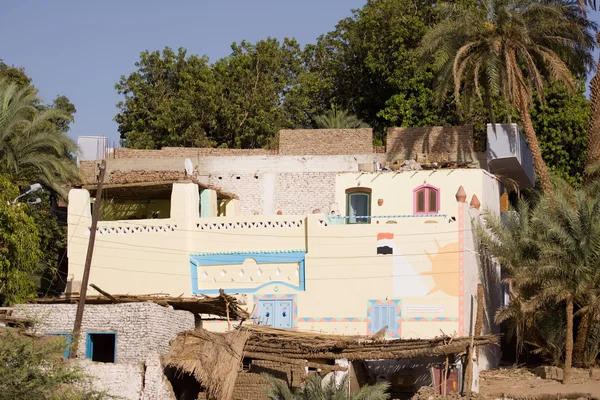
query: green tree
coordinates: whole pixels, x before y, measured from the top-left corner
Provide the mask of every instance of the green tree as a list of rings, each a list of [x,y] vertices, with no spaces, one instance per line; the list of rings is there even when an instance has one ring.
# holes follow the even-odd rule
[[[306,46],[304,50],[304,70],[298,79],[300,83],[286,98],[286,107],[295,111],[297,125],[310,126],[312,121],[301,110],[305,110],[309,117],[326,112],[330,104],[335,104],[362,119],[373,127],[379,140],[384,138],[386,128],[390,126],[423,126],[449,123],[446,113],[440,113],[433,100],[433,73],[429,70],[420,68],[419,61],[415,52],[423,35],[438,20],[434,1],[386,0],[374,0],[366,3],[364,7],[353,11],[353,15],[339,22],[335,30],[319,37],[316,44]]]
[[[350,114],[345,110],[338,109],[335,105],[332,105],[330,110],[323,114],[315,117],[315,123],[317,128],[322,129],[343,129],[366,128],[370,127],[369,125],[354,115]]]
[[[299,44],[293,39],[285,38],[281,44],[277,39],[269,38],[253,44],[246,41],[232,45],[232,54],[217,61],[212,68],[217,86],[217,122],[213,136],[221,146],[240,148],[260,148],[269,144],[276,136],[280,129],[293,127],[293,123],[284,113],[283,103],[289,90],[296,85],[296,79],[301,69],[301,53]]]
[[[588,143],[587,127],[590,116],[589,103],[585,97],[583,85],[579,85],[577,90],[572,93],[559,83],[552,83],[544,87],[543,103],[536,97],[534,101],[534,105],[531,109],[531,119],[539,141],[543,158],[548,167],[553,174],[565,180],[574,186],[579,186],[583,180],[586,161],[587,141]]]
[[[159,149],[165,146],[212,147],[216,142],[210,138],[211,132],[216,123],[214,100],[217,94],[214,81],[207,57],[189,56],[184,48],[179,48],[176,54],[169,46],[162,51],[145,51],[140,54],[140,59],[135,65],[139,69],[128,76],[123,76],[115,86],[117,92],[126,98],[117,104],[119,112],[115,118],[121,137],[121,144],[125,147],[141,149]]]
[[[533,155],[535,169],[541,186],[545,191],[552,192],[552,186],[548,169],[543,160],[539,143],[529,112],[533,91],[537,92],[541,102],[544,91],[544,79],[560,81],[571,91],[576,87],[571,71],[581,74],[593,63],[590,52],[593,47],[591,31],[596,26],[586,18],[579,7],[571,3],[545,2],[513,0],[485,0],[477,7],[465,6],[449,3],[439,5],[443,20],[423,37],[421,54],[434,57],[439,70],[438,91],[439,99],[443,101],[453,82],[455,100],[460,105],[462,93],[467,99],[476,95],[489,105],[497,98],[502,97],[507,105],[513,106],[519,115],[525,134]]]
[[[41,262],[40,240],[34,218],[26,212],[27,205],[15,205],[11,203],[19,194],[18,188],[5,176],[0,175],[0,304],[4,305],[17,303],[35,295],[36,291],[35,282],[33,278],[41,269]]]
[[[37,400],[41,399],[52,400],[98,400],[112,398],[103,393],[88,389],[90,380],[82,371],[73,364],[65,362],[64,357],[65,344],[64,339],[48,337],[39,338],[23,335],[14,330],[6,328],[0,331],[0,373],[3,377],[0,381],[0,400]]]
[[[363,386],[357,393],[348,393],[347,389],[349,381],[349,375],[345,376],[342,382],[338,386],[334,378],[324,383],[322,378],[318,375],[308,378],[303,387],[294,392],[282,381],[265,374],[271,386],[266,393],[269,399],[274,400],[319,400],[323,399],[342,400],[388,400],[390,396],[387,392],[389,388],[389,383],[383,382],[372,385]]]
[[[76,145],[68,136],[59,130],[57,120],[68,120],[69,116],[57,108],[50,108],[41,112],[35,105],[40,103],[37,92],[32,86],[24,86],[20,88],[14,83],[9,83],[2,79],[0,83],[0,172],[9,173],[20,183],[38,182],[60,194],[66,196],[63,185],[68,182],[78,181],[79,172],[70,155],[75,151]]]

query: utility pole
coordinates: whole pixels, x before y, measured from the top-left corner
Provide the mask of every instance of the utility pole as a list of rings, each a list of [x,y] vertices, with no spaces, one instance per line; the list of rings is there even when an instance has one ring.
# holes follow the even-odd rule
[[[106,168],[106,163],[103,159],[99,165],[99,177],[93,209],[89,240],[80,292],[80,296],[77,309],[72,338],[72,346],[69,353],[69,358],[71,359],[76,358],[79,343],[79,339],[85,304],[90,271],[95,241],[98,220],[100,216],[103,186]]]

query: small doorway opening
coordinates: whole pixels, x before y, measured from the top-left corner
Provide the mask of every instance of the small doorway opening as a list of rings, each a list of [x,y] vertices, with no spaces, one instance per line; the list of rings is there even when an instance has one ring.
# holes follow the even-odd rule
[[[97,362],[114,363],[116,362],[116,333],[88,333],[86,343],[86,358],[90,359]]]

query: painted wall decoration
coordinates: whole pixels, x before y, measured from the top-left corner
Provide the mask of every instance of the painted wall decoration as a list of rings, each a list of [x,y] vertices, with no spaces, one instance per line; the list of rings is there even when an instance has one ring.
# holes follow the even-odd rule
[[[401,327],[402,317],[401,313],[400,300],[369,300],[367,306],[367,334],[370,335],[374,334],[387,325],[386,337],[391,338],[401,338]]]
[[[431,264],[431,269],[427,271],[420,271],[413,267],[396,242],[393,233],[378,233],[377,238],[377,255],[391,255],[393,270],[393,297],[423,297],[440,292],[452,297],[459,296],[459,242],[454,242],[441,246],[436,239],[437,252],[432,253],[422,250]],[[429,276],[431,280],[422,278]]]
[[[280,285],[300,291],[305,291],[305,251],[301,250],[289,250],[291,251],[211,253],[190,254],[190,260],[192,293],[197,294],[218,294],[221,287],[227,293],[254,293],[264,287],[273,286],[273,291],[277,292]]]
[[[412,267],[395,242],[393,233],[379,233],[377,236],[377,254],[392,255],[393,273],[393,297],[413,297],[426,296],[430,290],[422,279],[420,274]]]

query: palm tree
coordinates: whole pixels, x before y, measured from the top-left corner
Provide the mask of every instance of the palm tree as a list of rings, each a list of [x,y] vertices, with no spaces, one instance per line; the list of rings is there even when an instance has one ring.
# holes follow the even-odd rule
[[[0,80],[0,168],[3,172],[11,174],[18,182],[38,182],[64,196],[63,184],[78,179],[79,172],[70,154],[76,150],[76,145],[68,136],[58,130],[52,121],[62,118],[69,118],[57,109],[50,109],[41,112],[34,106],[41,103],[36,91],[32,86],[24,86],[20,88],[14,83],[9,83],[4,80]]]
[[[354,115],[348,113],[348,111],[339,109],[334,105],[332,105],[330,110],[325,113],[314,118],[317,128],[322,129],[344,129],[367,128],[370,126]]]
[[[535,239],[536,233],[531,222],[532,206],[529,201],[520,198],[514,209],[505,213],[502,217],[489,211],[484,211],[485,230],[481,225],[477,227],[476,231],[481,247],[494,257],[503,267],[506,276],[503,283],[507,284],[511,300],[508,306],[498,311],[495,321],[499,323],[508,322],[508,335],[515,338],[515,363],[518,364],[521,353],[525,347],[525,341],[532,343],[531,334],[536,330],[534,313],[525,307],[525,302],[529,294],[536,288],[526,287],[520,279],[520,275],[526,266],[536,262],[539,256],[539,245]],[[543,346],[538,339],[537,346]]]
[[[461,92],[468,98],[476,95],[484,101],[490,111],[493,100],[502,97],[507,105],[512,105],[517,111],[534,158],[534,166],[542,188],[549,193],[552,189],[549,171],[543,159],[529,112],[534,91],[542,101],[544,82],[548,80],[562,81],[571,91],[577,87],[571,72],[582,73],[594,63],[590,51],[593,47],[593,38],[590,32],[596,25],[589,21],[576,3],[552,1],[540,2],[533,0],[482,0],[479,7],[470,7],[449,3],[440,4],[441,22],[424,36],[419,52],[422,56],[433,57],[439,70],[438,97],[441,102],[453,85],[455,101],[461,105]]]
[[[335,379],[331,379],[324,383],[322,378],[318,374],[307,379],[302,388],[296,391],[292,391],[284,382],[268,375],[264,375],[272,386],[265,392],[270,400],[320,400],[324,399],[339,400],[387,400],[391,396],[386,392],[389,388],[389,383],[385,382],[381,382],[374,385],[369,385],[363,386],[357,393],[349,393],[347,389],[350,377],[346,375],[340,384],[336,384]]]
[[[590,166],[600,161],[600,57],[599,57],[596,75],[592,79],[590,83],[590,121],[588,127],[588,146],[587,165]],[[599,48],[600,46],[600,32],[597,32],[596,39]]]
[[[477,229],[483,248],[488,250],[505,268],[513,286],[511,291],[518,304],[499,313],[497,319],[510,318],[519,322],[528,336],[540,345],[547,345],[536,331],[539,319],[550,320],[557,305],[565,311],[564,346],[564,381],[569,382],[574,350],[574,323],[576,306],[583,317],[578,332],[579,359],[583,357],[590,332],[600,308],[600,180],[576,191],[563,181],[555,180],[555,189],[551,195],[543,195],[532,208],[522,199],[516,209],[505,216],[505,224],[492,214],[485,214],[485,229]],[[545,349],[550,354],[553,349]]]

